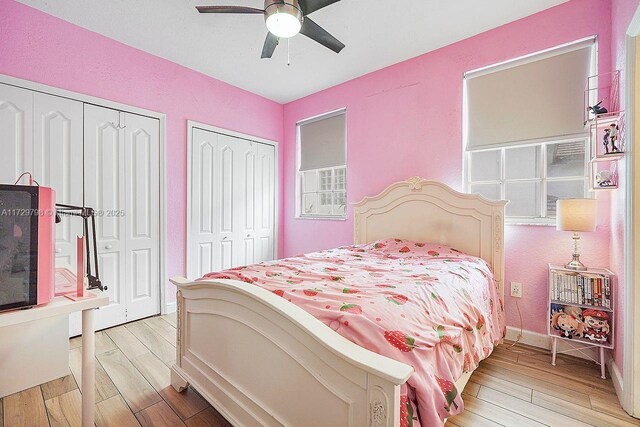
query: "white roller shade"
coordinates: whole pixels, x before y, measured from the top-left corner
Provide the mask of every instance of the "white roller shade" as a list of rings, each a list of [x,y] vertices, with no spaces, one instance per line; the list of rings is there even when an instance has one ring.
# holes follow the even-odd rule
[[[342,166],[346,165],[346,113],[343,111],[325,118],[299,123],[300,163],[300,171]]]
[[[478,72],[467,74],[466,79],[467,109],[467,149],[471,150],[518,142],[584,133],[584,93],[587,81],[592,65],[592,48],[595,42],[591,40],[569,48],[560,49],[556,52],[548,52],[521,60],[514,61],[514,65],[506,64]]]

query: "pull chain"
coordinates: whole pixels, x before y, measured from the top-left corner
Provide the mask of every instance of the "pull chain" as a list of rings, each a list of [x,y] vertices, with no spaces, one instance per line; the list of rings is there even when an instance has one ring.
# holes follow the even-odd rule
[[[290,58],[290,42],[291,38],[287,38],[287,64],[289,67],[291,63]]]

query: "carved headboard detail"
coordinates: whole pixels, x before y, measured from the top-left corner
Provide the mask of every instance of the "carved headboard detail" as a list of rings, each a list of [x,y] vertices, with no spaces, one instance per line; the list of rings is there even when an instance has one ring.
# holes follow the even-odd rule
[[[416,241],[448,245],[471,255],[480,257],[489,263],[500,286],[500,292],[504,297],[504,214],[506,201],[493,201],[478,195],[460,193],[440,182],[414,177],[407,180],[392,184],[379,194],[372,197],[366,197],[354,206],[354,243],[359,244],[368,243],[385,238],[401,238]]]

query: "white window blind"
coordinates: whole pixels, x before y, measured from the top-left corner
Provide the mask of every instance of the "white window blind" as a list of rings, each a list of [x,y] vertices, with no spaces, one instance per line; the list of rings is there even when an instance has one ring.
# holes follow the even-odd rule
[[[345,166],[346,162],[346,120],[344,111],[321,118],[299,123],[300,165],[300,171],[304,171]]]
[[[310,218],[344,219],[346,215],[347,196],[346,179],[346,110],[339,110],[298,123],[298,162],[297,201],[296,216]]]
[[[475,150],[533,140],[548,139],[584,133],[584,92],[587,80],[595,61],[595,39],[590,39],[485,69],[468,73],[465,77],[467,109],[467,150]]]

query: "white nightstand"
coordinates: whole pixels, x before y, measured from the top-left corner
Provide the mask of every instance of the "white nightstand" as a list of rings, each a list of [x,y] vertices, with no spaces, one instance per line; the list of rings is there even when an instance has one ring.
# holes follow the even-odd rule
[[[577,351],[600,365],[602,378],[606,379],[605,360],[605,349],[613,349],[615,328],[614,319],[615,308],[613,299],[615,282],[615,276],[610,270],[602,268],[590,268],[584,271],[571,270],[559,265],[549,264],[548,323],[548,333],[552,338],[552,365],[555,365],[557,353],[565,353]],[[588,348],[597,348],[599,352],[599,360],[594,359],[590,354],[584,351]],[[557,348],[559,339],[568,344],[569,349],[559,352]]]

